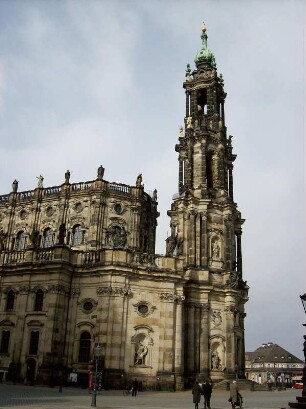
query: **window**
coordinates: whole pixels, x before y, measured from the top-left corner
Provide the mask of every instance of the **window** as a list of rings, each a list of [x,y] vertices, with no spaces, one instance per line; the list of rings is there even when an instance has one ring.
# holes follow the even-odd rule
[[[6,311],[12,311],[14,308],[15,294],[13,290],[10,290],[7,295],[6,306]]]
[[[77,225],[73,227],[72,232],[72,236],[71,245],[73,246],[77,246],[83,244],[84,244],[84,238],[85,232],[80,225]]]
[[[18,251],[21,251],[25,249],[26,241],[26,237],[24,233],[24,231],[19,231],[17,234],[15,241],[14,249]]]
[[[10,332],[9,330],[3,330],[2,333],[0,349],[0,353],[8,353],[9,348]]]
[[[90,336],[89,332],[83,332],[81,335],[80,339],[79,352],[79,357],[78,361],[81,363],[88,363],[90,358],[91,334]]]
[[[53,245],[54,239],[54,235],[50,228],[46,228],[43,233],[42,247],[46,248],[54,246]]]
[[[43,309],[43,302],[44,294],[42,290],[40,288],[36,293],[35,299],[34,310],[37,311],[42,311]]]
[[[31,331],[30,344],[29,350],[29,354],[34,355],[36,355],[38,351],[39,337],[39,331]]]

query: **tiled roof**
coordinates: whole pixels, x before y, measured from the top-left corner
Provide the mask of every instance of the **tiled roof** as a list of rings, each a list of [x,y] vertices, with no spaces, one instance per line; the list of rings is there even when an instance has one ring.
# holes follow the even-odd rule
[[[278,345],[273,343],[268,343],[263,345],[258,348],[252,353],[253,357],[252,361],[260,363],[279,363],[283,362],[290,363],[288,362],[297,363],[303,363],[303,361],[298,358]]]

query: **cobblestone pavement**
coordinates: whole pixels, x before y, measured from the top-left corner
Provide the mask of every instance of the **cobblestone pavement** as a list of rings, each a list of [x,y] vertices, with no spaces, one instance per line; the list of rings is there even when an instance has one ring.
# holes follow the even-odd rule
[[[57,388],[3,384],[0,384],[0,408],[47,409],[83,409],[91,407],[91,395],[87,390],[74,388],[64,388],[61,394]],[[180,392],[145,392],[139,393],[137,397],[127,396],[123,395],[122,391],[103,391],[98,393],[97,398],[97,409],[135,409],[139,408],[146,409],[193,409],[192,396],[190,391]],[[296,396],[301,396],[301,391],[295,390],[285,390],[287,391],[258,392],[242,391],[243,399],[243,408],[248,409],[268,409],[273,408],[278,409],[287,407],[289,401],[295,401]],[[212,409],[230,409],[230,405],[228,402],[228,391],[213,391],[211,405]],[[198,407],[203,409],[203,400]]]

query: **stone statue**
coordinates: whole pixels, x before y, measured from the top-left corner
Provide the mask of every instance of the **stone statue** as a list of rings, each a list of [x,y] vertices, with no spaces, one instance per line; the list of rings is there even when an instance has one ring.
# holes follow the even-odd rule
[[[157,200],[157,189],[154,189],[152,198],[154,199],[152,200],[156,202]]]
[[[185,137],[185,133],[183,128],[184,127],[180,126],[179,131],[179,138],[184,138]]]
[[[181,238],[177,238],[177,256],[178,256],[182,255],[183,249],[183,244],[184,238],[180,237]]]
[[[15,179],[12,184],[12,190],[15,194],[17,192],[18,188],[18,181]]]
[[[58,240],[58,244],[60,245],[64,245],[65,243],[64,244],[66,233],[65,223],[62,223],[59,227]]]
[[[5,244],[7,236],[7,232],[6,234],[2,229],[0,232],[0,251],[5,250]]]
[[[134,364],[137,365],[144,365],[145,363],[145,358],[148,352],[148,347],[141,341],[139,341],[135,351],[135,359]]]
[[[136,183],[136,187],[142,187],[142,174],[140,174],[137,176]]]
[[[219,241],[217,240],[215,240],[212,245],[212,255],[213,259],[219,259],[220,257],[220,248]]]
[[[103,180],[104,174],[105,169],[104,169],[102,165],[100,165],[97,172],[97,179],[99,180]]]
[[[65,184],[69,184],[70,178],[70,172],[68,169],[65,174]]]
[[[190,116],[186,118],[187,129],[191,129],[193,128],[192,121],[192,117]]]
[[[166,239],[166,256],[171,256],[172,258],[175,249],[176,247],[176,237],[170,236]]]
[[[37,184],[37,188],[43,188],[43,184],[44,178],[41,174],[38,178],[37,176],[38,181]]]
[[[211,368],[214,369],[218,370],[220,367],[221,360],[220,359],[217,351],[213,353],[212,352],[211,363]]]

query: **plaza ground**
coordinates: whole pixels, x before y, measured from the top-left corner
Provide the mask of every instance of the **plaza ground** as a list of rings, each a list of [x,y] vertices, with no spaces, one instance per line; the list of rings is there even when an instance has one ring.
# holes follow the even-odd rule
[[[0,384],[0,408],[53,409],[83,409],[91,407],[91,395],[87,390],[74,388],[64,388],[61,394],[57,388],[4,384]],[[152,409],[169,409],[173,408],[182,409],[193,409],[192,396],[191,391],[177,392],[140,392],[137,397],[125,396],[122,391],[103,391],[98,393],[97,398],[97,409],[135,409],[139,408]],[[258,408],[263,409],[276,408],[278,409],[287,407],[289,401],[295,401],[296,396],[301,396],[301,391],[288,389],[284,391],[262,391],[258,392],[242,391],[244,401],[243,408],[248,409],[254,409]],[[212,409],[221,409],[225,408],[230,409],[230,405],[228,401],[229,391],[213,390],[211,405]],[[203,400],[198,407],[203,409]]]

